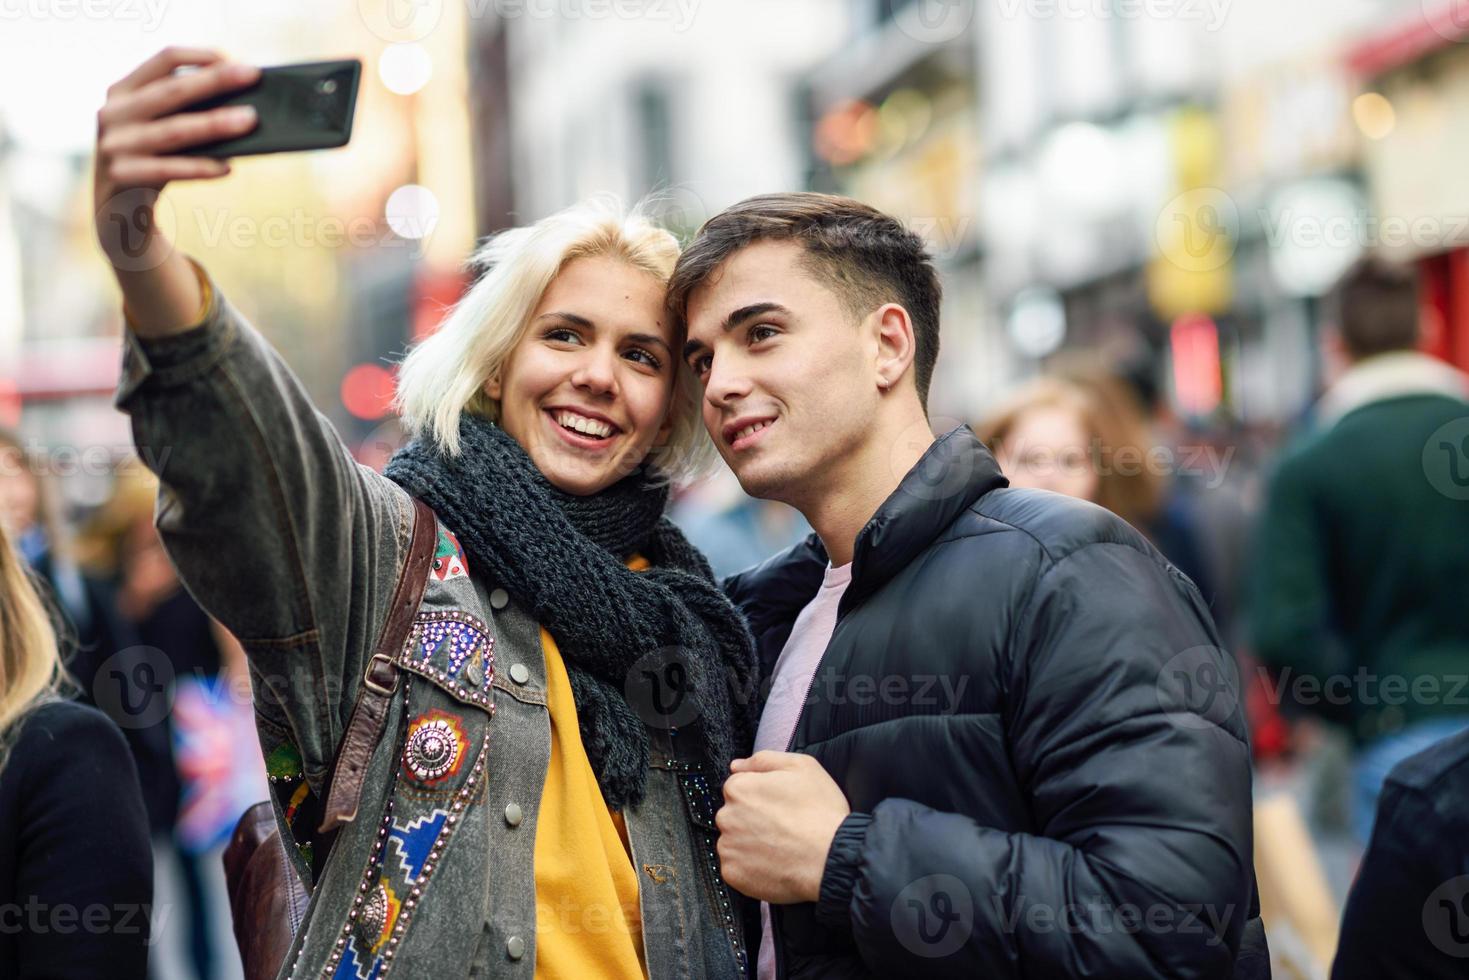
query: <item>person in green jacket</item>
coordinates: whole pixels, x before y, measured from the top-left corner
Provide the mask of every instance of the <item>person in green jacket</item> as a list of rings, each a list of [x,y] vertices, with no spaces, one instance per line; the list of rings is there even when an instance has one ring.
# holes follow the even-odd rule
[[[1344,367],[1316,407],[1313,425],[1285,451],[1269,483],[1252,578],[1253,635],[1259,657],[1278,671],[1275,690],[1281,698],[1348,728],[1359,749],[1354,765],[1353,823],[1362,840],[1367,840],[1383,780],[1394,764],[1469,725],[1469,474],[1469,385],[1464,374],[1418,349],[1421,338],[1416,283],[1412,272],[1369,258],[1347,272],[1327,299],[1339,324],[1327,340],[1327,355]]]

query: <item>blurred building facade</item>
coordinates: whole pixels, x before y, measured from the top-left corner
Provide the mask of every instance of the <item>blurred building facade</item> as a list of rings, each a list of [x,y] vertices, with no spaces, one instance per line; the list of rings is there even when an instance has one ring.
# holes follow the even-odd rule
[[[579,16],[538,14],[536,4],[515,5],[514,15],[486,13],[472,21],[471,74],[486,81],[502,79],[510,94],[504,112],[485,112],[487,125],[475,134],[482,179],[508,193],[512,214],[484,217],[481,232],[494,230],[496,221],[527,223],[593,194],[610,192],[630,202],[651,194],[664,221],[679,234],[691,233],[707,217],[748,194],[803,186],[810,167],[809,124],[799,92],[804,73],[845,39],[849,5],[842,0],[745,0],[741,2],[666,2],[572,6]],[[508,189],[483,170],[508,167]],[[497,91],[484,91],[476,101],[494,103],[502,98]]]
[[[353,132],[349,146],[330,151],[239,159],[225,183],[187,183],[170,186],[159,207],[159,220],[185,252],[197,257],[254,318],[354,448],[388,417],[392,359],[458,295],[475,232],[466,42],[466,8],[455,4],[430,5],[408,19],[379,16],[370,4],[317,10],[268,0],[169,10],[153,32],[84,24],[98,55],[88,96],[100,107],[107,85],[166,44],[216,45],[237,58],[265,65],[354,56],[364,63]],[[113,462],[131,446],[125,419],[110,406],[118,369],[122,324],[115,286],[92,240],[90,144],[55,144],[25,131],[7,131],[0,106],[0,424],[20,428],[27,440],[48,450],[72,504],[86,507],[105,495]],[[39,22],[12,26],[42,35],[68,26]]]
[[[1357,107],[1360,121],[1372,130],[1364,161],[1371,213],[1381,218],[1374,237],[1388,256],[1417,264],[1423,284],[1421,302],[1430,351],[1469,371],[1469,174],[1461,164],[1469,135],[1469,19],[1462,4],[1431,4],[1415,15],[1411,9],[1362,36],[1350,53],[1350,65],[1375,96]]]
[[[1400,20],[1425,24],[1417,1],[1365,0],[1347,5],[1313,0],[1283,8],[1257,3],[935,2],[931,0],[865,0],[850,40],[813,74],[814,144],[825,166],[814,183],[871,200],[925,231],[946,275],[946,371],[935,380],[935,399],[950,412],[971,416],[1011,382],[1043,369],[1053,355],[1082,350],[1134,376],[1140,375],[1186,420],[1278,424],[1297,416],[1313,398],[1320,382],[1316,345],[1320,294],[1374,241],[1364,150],[1379,134],[1365,130],[1361,97],[1373,80],[1353,65],[1361,38]],[[1416,156],[1422,167],[1452,171],[1442,146]],[[912,139],[914,107],[923,137]]]
[[[931,407],[944,426],[970,418],[968,392],[989,388],[1014,371],[1008,346],[997,343],[993,332],[977,328],[985,319],[987,288],[983,275],[982,160],[979,55],[973,5],[898,4],[882,0],[854,4],[849,38],[809,75],[805,85],[813,122],[810,137],[816,163],[807,183],[811,188],[854,196],[899,217],[927,240],[945,285],[942,348],[933,383]]]

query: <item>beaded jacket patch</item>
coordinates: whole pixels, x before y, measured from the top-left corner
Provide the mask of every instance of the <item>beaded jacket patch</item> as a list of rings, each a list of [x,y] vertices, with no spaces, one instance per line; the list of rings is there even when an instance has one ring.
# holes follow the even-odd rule
[[[457,828],[482,781],[489,739],[487,720],[473,726],[458,716],[437,708],[414,711],[414,680],[409,680],[405,694],[405,725],[400,731],[403,746],[390,795],[356,895],[321,976],[333,980],[384,980],[391,970],[397,950]],[[435,781],[452,791],[442,802],[400,791],[411,783]]]
[[[492,711],[492,688],[494,673],[494,640],[486,623],[469,614],[456,609],[421,613],[416,617],[409,637],[397,659],[398,666],[430,679],[442,690],[459,700]]]
[[[445,528],[440,526],[436,550],[431,567],[433,576],[440,581],[446,581],[468,575],[465,553],[456,536]]]
[[[417,718],[409,725],[403,753],[403,764],[406,775],[421,785],[430,786],[438,785],[457,774],[462,768],[468,747],[461,717],[444,711],[432,710]]]

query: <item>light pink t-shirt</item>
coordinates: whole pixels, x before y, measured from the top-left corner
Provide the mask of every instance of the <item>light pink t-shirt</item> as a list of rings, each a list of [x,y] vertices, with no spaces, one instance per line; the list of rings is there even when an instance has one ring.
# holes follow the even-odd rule
[[[814,673],[835,629],[839,602],[851,580],[852,564],[837,567],[828,566],[819,592],[799,614],[789,637],[775,665],[771,689],[759,723],[755,745],[756,750],[786,751],[810,689]],[[758,961],[758,980],[775,980],[776,968],[769,904],[761,903],[762,935]]]

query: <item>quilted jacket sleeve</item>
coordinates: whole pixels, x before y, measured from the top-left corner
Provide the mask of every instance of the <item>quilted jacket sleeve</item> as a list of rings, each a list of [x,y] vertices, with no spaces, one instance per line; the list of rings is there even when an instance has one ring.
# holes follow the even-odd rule
[[[1099,542],[1078,549],[1042,571],[1014,627],[1005,679],[1009,686],[1006,723],[1016,775],[1031,800],[1035,833],[1008,833],[898,798],[847,818],[830,850],[817,915],[828,927],[850,930],[867,966],[881,976],[1211,978],[1230,976],[1251,896],[1250,769],[1235,675],[1196,589],[1177,571],[1137,546]]]

